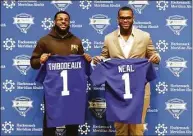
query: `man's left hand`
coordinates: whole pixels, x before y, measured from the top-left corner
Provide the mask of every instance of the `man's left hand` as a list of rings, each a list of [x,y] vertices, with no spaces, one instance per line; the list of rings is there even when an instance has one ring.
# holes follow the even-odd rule
[[[156,63],[159,63],[160,59],[161,58],[157,55],[159,54],[153,54],[149,59],[150,62],[158,64]]]
[[[83,55],[85,59],[89,62],[93,61],[92,60],[92,57],[88,54],[84,53]]]

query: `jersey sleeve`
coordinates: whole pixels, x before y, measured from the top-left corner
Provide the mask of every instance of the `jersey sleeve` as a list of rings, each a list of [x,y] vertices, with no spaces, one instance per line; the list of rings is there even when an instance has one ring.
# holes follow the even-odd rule
[[[97,64],[92,71],[91,76],[90,74],[90,79],[94,86],[95,85],[99,85],[103,84],[106,80],[105,71],[102,65],[101,64]]]
[[[37,75],[35,81],[41,83],[42,85],[46,76],[46,63],[42,65],[41,66]]]
[[[157,78],[155,77],[157,77],[156,72],[152,63],[150,61],[148,67],[147,71],[146,78],[148,82],[153,80]]]

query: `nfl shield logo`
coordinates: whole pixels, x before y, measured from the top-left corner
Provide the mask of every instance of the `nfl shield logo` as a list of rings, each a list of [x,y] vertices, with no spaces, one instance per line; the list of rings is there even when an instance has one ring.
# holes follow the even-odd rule
[[[188,62],[183,59],[185,58],[181,58],[176,56],[177,57],[172,57],[167,60],[166,61],[166,68],[167,68],[175,75],[173,76],[179,77],[180,75],[179,74],[185,69],[183,68],[187,68],[186,63]]]
[[[19,97],[15,98],[16,99],[12,101],[13,103],[12,107],[13,107],[18,111],[20,115],[25,117],[27,112],[33,107],[32,105],[33,101],[29,98],[24,96]]]
[[[183,30],[186,25],[187,27],[187,19],[185,19],[185,17],[178,15],[173,15],[175,16],[170,16],[168,17],[170,18],[166,19],[167,23],[166,26],[167,26],[173,31],[175,35],[180,35],[181,30]]]
[[[104,113],[105,113],[106,109],[106,103],[105,99],[101,98],[97,98],[95,99],[91,99],[93,100],[89,101],[89,109],[91,109],[91,110],[95,115],[97,118],[102,118]]]
[[[13,58],[13,66],[14,66],[19,70],[21,74],[26,75],[27,75],[27,71],[29,70],[31,66],[30,65],[30,56],[24,55],[18,55],[20,56],[16,56],[14,60]]]
[[[19,28],[20,29],[22,33],[27,33],[27,30],[32,26],[30,25],[34,24],[34,17],[31,16],[31,15],[24,13],[22,13],[15,16],[17,17],[14,17],[14,21],[13,24],[16,24],[17,28]]]
[[[103,31],[108,27],[106,26],[110,25],[110,18],[107,18],[109,17],[102,14],[95,14],[97,15],[93,15],[90,19],[90,25],[92,25],[92,27],[98,32],[96,33],[103,34]]]

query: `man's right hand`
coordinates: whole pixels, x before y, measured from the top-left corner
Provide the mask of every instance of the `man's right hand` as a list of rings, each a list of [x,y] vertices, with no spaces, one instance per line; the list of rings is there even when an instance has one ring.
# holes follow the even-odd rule
[[[51,56],[51,53],[46,54],[48,53],[43,53],[40,58],[40,64],[42,64],[46,62],[49,56]]]
[[[102,60],[105,59],[103,56],[95,56],[93,59],[93,63],[96,64]]]

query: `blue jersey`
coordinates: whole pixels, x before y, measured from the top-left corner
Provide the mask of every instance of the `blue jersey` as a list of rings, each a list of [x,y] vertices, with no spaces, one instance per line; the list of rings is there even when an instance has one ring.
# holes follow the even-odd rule
[[[146,59],[109,59],[108,61],[102,62],[98,64],[97,65],[91,75],[90,78],[94,85],[99,85],[105,83],[106,90],[105,94],[107,106],[106,113],[106,117],[108,121],[118,122],[122,122],[132,124],[140,124],[142,120],[142,115],[144,99],[145,87],[146,83],[156,78],[156,74],[153,65]]]
[[[57,127],[65,125],[74,124],[83,124],[85,119],[86,92],[87,82],[87,77],[89,69],[89,65],[86,61],[83,56],[77,55],[73,55],[71,56],[50,56],[48,60],[46,62],[41,68],[37,77],[36,80],[37,81],[43,84],[45,93],[45,106],[47,121],[47,126],[50,127]]]

